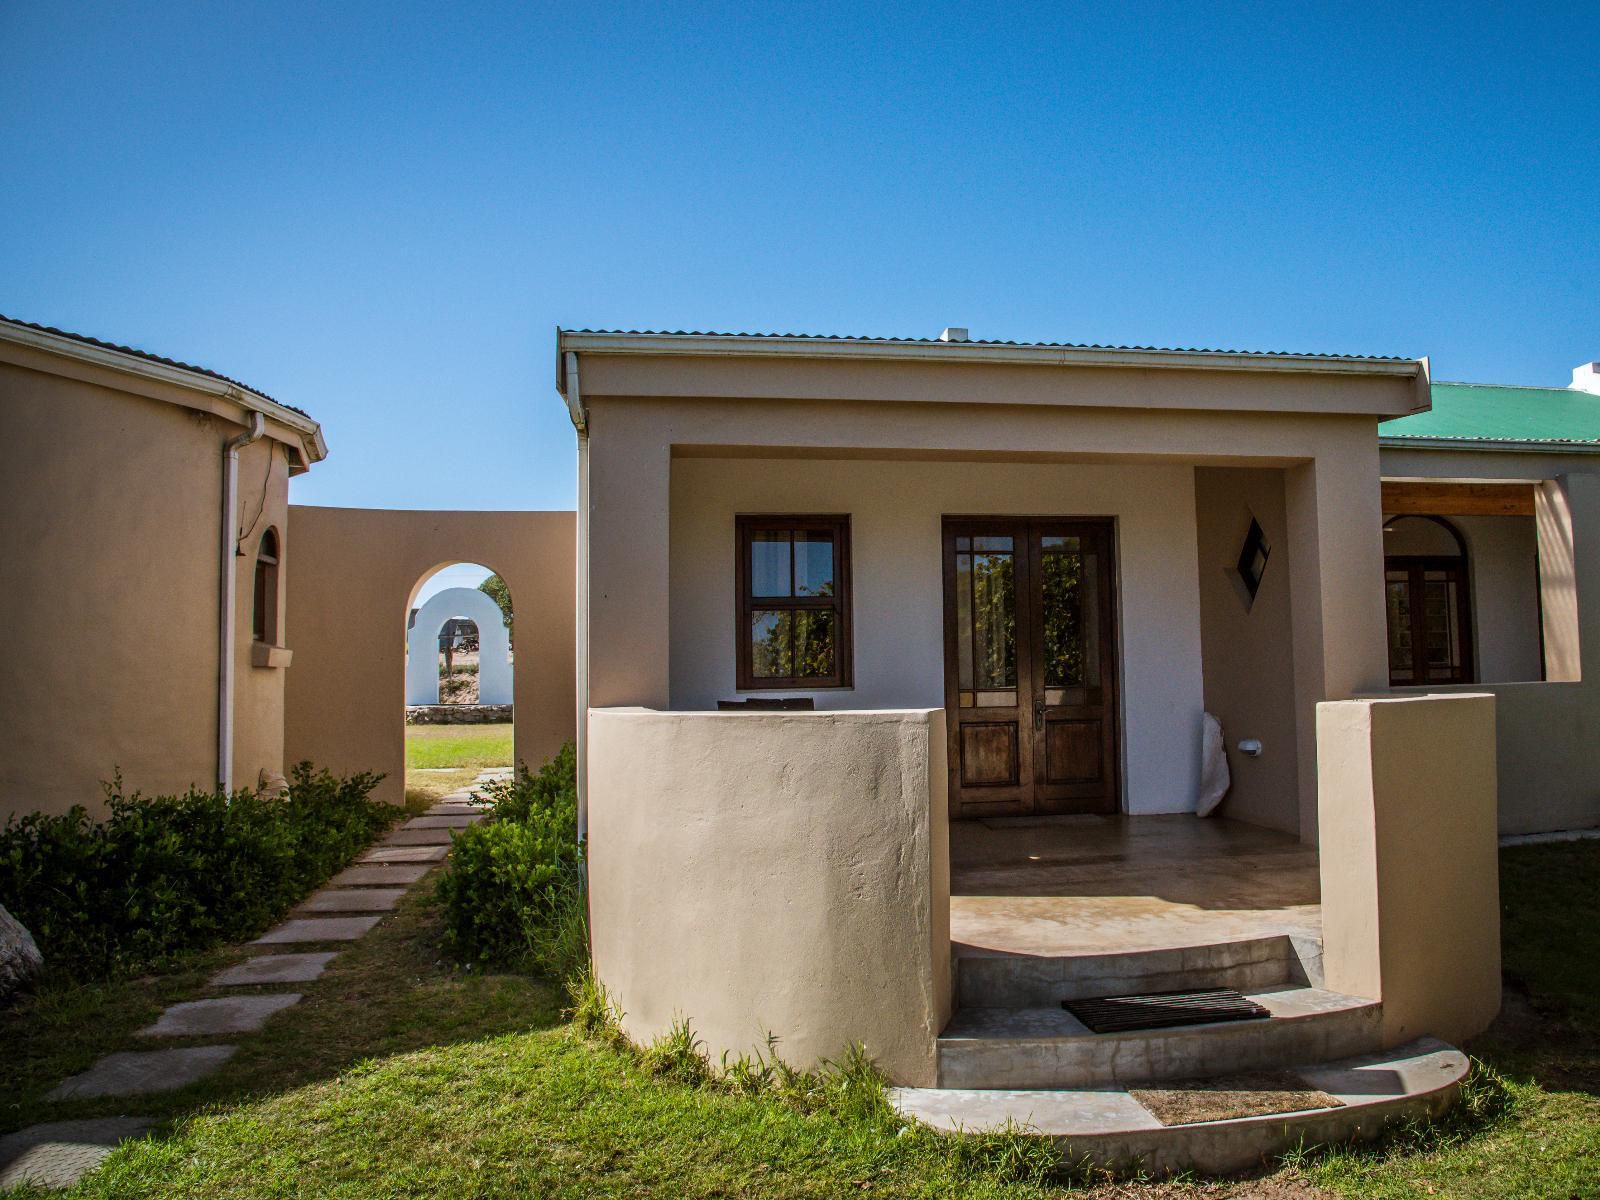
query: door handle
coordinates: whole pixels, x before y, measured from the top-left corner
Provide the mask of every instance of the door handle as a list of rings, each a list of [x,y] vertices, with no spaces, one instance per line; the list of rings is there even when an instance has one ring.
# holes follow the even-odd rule
[[[1045,703],[1043,697],[1038,697],[1034,703],[1034,727],[1036,731],[1042,731],[1044,726],[1044,711]]]

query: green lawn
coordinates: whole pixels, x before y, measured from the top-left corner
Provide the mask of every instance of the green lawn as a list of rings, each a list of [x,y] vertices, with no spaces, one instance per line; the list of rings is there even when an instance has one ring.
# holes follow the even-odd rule
[[[468,768],[481,769],[491,767],[512,766],[513,760],[512,723],[501,724],[406,726],[406,767],[408,772],[419,769]]]
[[[399,915],[347,951],[298,1006],[273,1020],[211,1084],[139,1107],[177,1120],[150,1140],[125,1148],[72,1194],[97,1197],[277,1196],[826,1197],[862,1195],[1021,1198],[1069,1194],[1103,1200],[1354,1197],[1590,1197],[1600,1192],[1600,1023],[1593,992],[1600,979],[1600,843],[1508,850],[1502,858],[1510,978],[1506,1017],[1472,1049],[1506,1077],[1504,1086],[1479,1085],[1484,1112],[1404,1137],[1384,1150],[1307,1157],[1264,1179],[1235,1184],[1101,1184],[1079,1191],[1032,1180],[1038,1160],[1018,1138],[945,1139],[899,1126],[865,1088],[833,1086],[803,1097],[670,1082],[629,1052],[583,1042],[561,1020],[552,990],[527,979],[457,970],[441,955],[437,917],[424,891],[410,895]],[[0,1090],[7,1129],[41,1117],[40,1092],[121,1040],[168,998],[186,994],[213,955],[182,980],[136,981],[93,995],[51,995],[0,1024]],[[128,1102],[82,1102],[61,1117],[126,1110]]]

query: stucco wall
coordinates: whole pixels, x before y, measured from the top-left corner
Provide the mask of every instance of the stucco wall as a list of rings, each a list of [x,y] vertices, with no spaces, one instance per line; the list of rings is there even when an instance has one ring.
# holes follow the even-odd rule
[[[1541,680],[1540,613],[1537,528],[1534,518],[1506,516],[1452,516],[1447,518],[1467,544],[1476,673],[1481,682],[1524,682]],[[1384,537],[1386,555],[1455,553],[1449,533],[1422,520],[1401,518]],[[1429,526],[1438,536],[1429,536]]]
[[[1489,683],[1431,690],[1485,692],[1495,696],[1499,790],[1499,828],[1504,835],[1600,826],[1600,756],[1593,752],[1600,723],[1600,480],[1594,456],[1384,449],[1382,461],[1385,478],[1539,481],[1536,518],[1548,682]]]
[[[498,572],[510,588],[514,620],[514,748],[517,759],[535,768],[573,736],[576,721],[574,671],[575,553],[573,512],[451,512],[291,507],[288,598],[295,617],[289,643],[295,655],[287,674],[285,757],[291,763],[306,759],[339,772],[380,771],[387,774],[376,795],[396,803],[402,798],[404,779],[404,636],[411,600],[426,575],[451,562],[476,562]]]
[[[1301,837],[1316,837],[1314,703],[1351,695],[1386,685],[1383,596],[1371,581],[1381,576],[1381,518],[1374,420],[1358,416],[1158,411],[982,405],[718,399],[655,399],[597,394],[606,374],[588,372],[586,400],[590,433],[582,477],[588,546],[587,661],[591,706],[671,706],[671,491],[676,465],[684,460],[858,461],[883,467],[901,462],[977,465],[1246,466],[1284,470],[1287,537],[1299,549],[1290,561],[1295,709],[1301,715],[1295,745]],[[1192,541],[1168,575],[1192,592],[1197,562]],[[1192,493],[1182,504],[1192,522]],[[1214,392],[1216,380],[1197,386]],[[730,628],[718,635],[731,645]]]
[[[1205,706],[1223,725],[1232,783],[1219,815],[1299,835],[1300,831],[1290,562],[1294,551],[1286,524],[1283,471],[1199,467],[1194,471]],[[1259,522],[1271,550],[1258,592],[1250,604],[1236,572],[1237,563],[1252,517]],[[1264,751],[1257,757],[1245,757],[1234,750],[1240,739],[1260,739]]]
[[[894,1083],[925,1086],[934,1084],[934,1044],[952,1009],[943,712],[663,713],[640,710],[592,710],[589,715],[590,896],[595,969],[624,1013],[623,1027],[636,1042],[648,1042],[685,1017],[711,1055],[765,1052],[769,1032],[786,1062],[807,1068],[859,1041]]]
[[[1329,703],[1318,706],[1323,964],[1329,989],[1382,1000],[1383,1041],[1390,1047],[1427,1034],[1458,1042],[1486,1029],[1500,1005],[1500,946],[1496,823],[1495,698],[1488,695],[1457,694]]]
[[[154,794],[215,785],[221,446],[244,427],[215,413],[14,364],[0,362],[0,580],[0,625],[8,634],[8,652],[0,657],[0,695],[7,696],[7,748],[0,760],[0,816],[36,810],[59,812],[77,803],[102,813],[101,783],[120,769],[126,786]],[[254,546],[267,522],[281,521],[286,499],[287,464],[283,445],[269,437],[240,452],[239,515],[246,555],[238,559],[235,783],[253,787],[262,768],[280,770],[283,672],[249,665]]]
[[[670,702],[674,709],[699,709],[736,696],[734,517],[741,512],[849,513],[851,520],[854,688],[784,691],[813,696],[819,708],[920,708],[944,705],[942,515],[991,513],[1115,517],[1120,596],[1124,757],[1128,812],[1192,811],[1197,787],[1199,723],[1202,710],[1199,604],[1191,574],[1182,568],[1195,560],[1194,471],[1187,467],[678,458],[671,467]]]

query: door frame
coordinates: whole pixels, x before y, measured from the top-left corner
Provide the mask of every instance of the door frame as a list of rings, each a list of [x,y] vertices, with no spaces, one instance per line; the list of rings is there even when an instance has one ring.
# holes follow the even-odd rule
[[[1038,638],[1032,627],[1041,619],[1032,579],[1035,563],[1034,544],[1043,527],[1097,526],[1106,561],[1102,573],[1101,654],[1110,657],[1102,672],[1105,695],[1100,709],[1109,727],[1102,741],[1106,782],[1103,806],[1085,811],[1113,814],[1125,811],[1123,748],[1121,601],[1117,519],[1106,515],[970,514],[943,514],[939,539],[946,723],[946,767],[951,820],[1036,816],[1033,789],[1039,768],[1033,714],[1035,699],[1044,697],[1043,680],[1033,680]],[[999,795],[986,807],[994,811],[961,811],[959,685],[956,657],[956,612],[949,602],[955,586],[955,558],[949,547],[962,528],[1008,526],[1024,540],[1017,558],[1017,621],[1025,627],[1030,653],[1017,663],[1019,742],[1017,747],[1019,786],[1027,772],[1027,784],[1020,795]]]

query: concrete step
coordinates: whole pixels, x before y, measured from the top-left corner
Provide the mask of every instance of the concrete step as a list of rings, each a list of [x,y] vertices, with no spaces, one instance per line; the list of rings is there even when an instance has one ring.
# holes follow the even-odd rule
[[[1246,993],[1273,1014],[1270,1018],[1111,1034],[1094,1034],[1062,1007],[960,1009],[937,1041],[939,1086],[966,1089],[1041,1089],[1084,1088],[1201,1077],[1341,1058],[1371,1051],[1378,1046],[1380,1005],[1375,1001],[1310,987],[1285,986]]]
[[[901,1113],[941,1131],[975,1133],[1019,1127],[1038,1136],[1053,1138],[1069,1160],[1124,1170],[1136,1167],[1158,1176],[1188,1171],[1212,1174],[1239,1173],[1302,1144],[1307,1147],[1374,1138],[1394,1123],[1438,1117],[1453,1103],[1469,1065],[1467,1055],[1439,1040],[1426,1038],[1392,1050],[1294,1068],[1292,1072],[1309,1088],[1327,1092],[1343,1106],[1165,1127],[1125,1089],[1031,1090],[892,1089],[891,1098]]]
[[[955,948],[958,1005],[963,1008],[1025,1008],[1057,1006],[1062,1000],[1199,988],[1232,988],[1247,992],[1288,984],[1320,983],[1320,945],[1311,940],[1278,935],[1227,942],[1118,953],[1041,956],[1013,954],[960,945]]]

